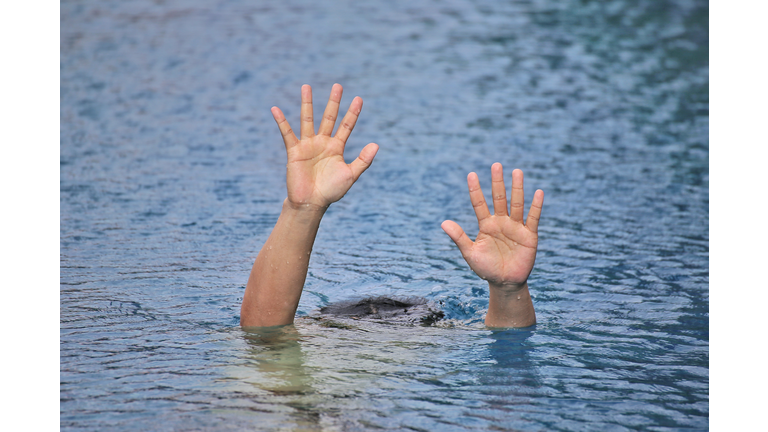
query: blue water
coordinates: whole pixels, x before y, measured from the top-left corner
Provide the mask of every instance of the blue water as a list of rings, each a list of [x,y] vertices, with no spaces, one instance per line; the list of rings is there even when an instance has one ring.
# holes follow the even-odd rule
[[[708,256],[709,206],[708,121],[708,4],[702,1],[271,1],[61,2],[61,429],[66,430],[511,430],[538,431],[707,430],[709,409]],[[277,218],[285,195],[283,142],[268,110],[276,104],[296,123],[301,84],[312,84],[319,114],[334,81],[345,86],[343,106],[359,94],[366,103],[346,150],[350,161],[368,141],[382,146],[373,166],[325,216],[315,246],[296,325],[280,333],[248,333],[239,328],[239,308],[251,264]],[[466,191],[466,173],[476,171],[488,196],[491,164],[496,161],[525,171],[527,203],[539,187],[546,192],[537,263],[529,280],[539,324],[530,330],[489,331],[482,326],[488,288],[469,269],[439,223],[456,219],[473,239],[478,229]],[[327,303],[368,295],[422,296],[442,305],[447,320],[437,327],[411,327],[371,321],[326,328],[310,316]]]

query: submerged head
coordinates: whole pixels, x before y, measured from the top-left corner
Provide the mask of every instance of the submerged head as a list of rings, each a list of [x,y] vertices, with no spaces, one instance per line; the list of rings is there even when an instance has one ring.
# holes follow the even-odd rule
[[[385,320],[389,322],[396,322],[407,324],[431,325],[443,318],[445,314],[436,308],[424,298],[416,297],[402,297],[396,298],[380,296],[378,297],[369,297],[358,300],[348,300],[331,304],[320,309],[320,314],[357,319],[364,319]]]

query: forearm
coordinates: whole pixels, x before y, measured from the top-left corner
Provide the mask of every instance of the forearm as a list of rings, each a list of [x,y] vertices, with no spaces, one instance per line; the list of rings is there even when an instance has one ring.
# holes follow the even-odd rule
[[[252,268],[242,303],[240,324],[245,327],[286,325],[293,322],[305,281],[311,252],[321,219],[327,207],[306,206],[296,207],[285,200],[281,214],[271,234],[259,253]]]
[[[489,299],[489,308],[485,320],[486,327],[527,327],[536,324],[535,311],[526,281],[521,287],[502,287],[489,283],[490,298]]]

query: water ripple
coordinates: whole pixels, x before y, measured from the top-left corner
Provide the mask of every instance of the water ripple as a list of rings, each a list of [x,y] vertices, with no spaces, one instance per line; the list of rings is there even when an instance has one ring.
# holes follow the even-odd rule
[[[63,430],[471,430],[619,430],[708,429],[708,322],[708,7],[697,1],[556,1],[488,3],[473,0],[315,3],[293,0],[260,5],[248,2],[148,1],[61,4],[61,286],[61,426]],[[366,106],[346,151],[349,160],[370,140],[382,146],[375,163],[344,198],[327,212],[316,242],[297,324],[280,332],[247,333],[238,327],[240,302],[252,260],[275,224],[284,195],[284,151],[268,108],[278,104],[290,119],[298,118],[297,89],[306,81],[315,87],[317,103],[336,80],[345,85],[344,105],[356,94],[365,98]],[[466,193],[466,173],[476,171],[490,199],[490,165],[498,160],[510,169],[524,169],[528,204],[536,188],[546,190],[538,260],[529,282],[540,322],[533,330],[487,331],[482,325],[489,294],[439,227],[444,219],[454,219],[474,238],[478,227]],[[422,296],[440,305],[447,317],[439,326],[415,327],[356,319],[325,327],[312,312],[337,300],[380,295]]]

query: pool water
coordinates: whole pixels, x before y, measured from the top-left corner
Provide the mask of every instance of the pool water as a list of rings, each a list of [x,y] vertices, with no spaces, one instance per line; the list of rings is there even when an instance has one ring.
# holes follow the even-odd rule
[[[401,1],[169,1],[61,2],[61,249],[60,418],[62,430],[509,430],[538,431],[707,430],[709,406],[709,328],[708,2],[701,1]],[[366,104],[346,149],[349,161],[370,141],[381,145],[373,166],[325,216],[317,239],[295,326],[276,331],[242,331],[238,311],[251,264],[277,218],[285,192],[285,153],[269,109],[275,104],[297,123],[300,85],[312,84],[319,114],[334,81],[345,86],[343,106],[359,94]],[[524,330],[490,331],[482,324],[488,301],[487,286],[473,274],[439,224],[447,218],[459,222],[473,239],[478,230],[466,190],[466,174],[475,170],[488,197],[492,162],[503,162],[509,184],[512,168],[524,170],[527,207],[536,188],[546,191],[537,262],[529,281],[539,324]],[[315,310],[338,301],[379,295],[422,297],[441,306],[446,318],[430,327],[366,320],[317,321]]]

